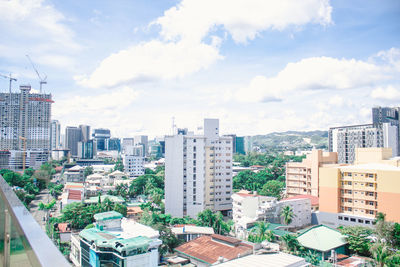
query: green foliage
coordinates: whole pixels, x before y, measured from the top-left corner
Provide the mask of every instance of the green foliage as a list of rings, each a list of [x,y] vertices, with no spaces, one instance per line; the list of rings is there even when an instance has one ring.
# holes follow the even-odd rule
[[[284,245],[286,250],[289,252],[296,254],[304,249],[299,243],[296,236],[292,234],[286,234],[282,236],[281,239]]]
[[[164,190],[164,177],[156,175],[150,174],[146,174],[141,176],[140,176],[133,180],[129,188],[129,195],[134,196],[140,195],[143,194],[150,193],[153,188],[158,188]]]
[[[115,162],[114,171],[118,171],[116,170],[123,172],[124,170],[124,166],[121,160],[122,159],[118,159],[116,163]]]
[[[281,211],[281,216],[283,219],[285,224],[288,225],[290,224],[295,216],[294,212],[293,214],[293,209],[289,206],[285,206]]]
[[[83,229],[89,229],[94,228],[94,224],[92,223],[90,224],[89,224]]]
[[[218,211],[218,212],[214,213],[209,209],[207,209],[197,214],[197,225],[200,226],[212,227],[213,228],[215,233],[223,235],[229,233],[231,229],[231,225],[225,222],[224,222],[223,218],[222,213]]]
[[[51,202],[46,204],[42,202],[39,203],[39,210],[49,210],[53,208],[56,203],[56,201],[54,198]]]
[[[24,175],[28,175],[29,177],[33,176],[33,175],[35,171],[33,168],[27,168],[26,170],[25,168]]]
[[[394,244],[394,246],[398,248],[399,250],[400,248],[400,225],[399,223],[395,223],[393,229],[393,233],[392,233]]]
[[[113,210],[118,212],[122,214],[125,217],[127,214],[127,207],[124,205],[119,203],[115,203]]]
[[[311,252],[313,251],[309,251],[306,253],[304,253],[303,257],[305,258],[307,262],[313,264],[311,265],[318,266],[320,263],[320,259],[317,253]]]
[[[251,230],[251,233],[248,238],[248,241],[258,243],[260,243],[265,240],[272,242],[274,239],[273,231],[269,230],[268,231],[269,223],[261,222],[256,222],[256,223],[255,227]]]
[[[90,175],[93,174],[93,167],[91,166],[89,166],[84,169],[84,174],[85,178]]]
[[[50,182],[48,185],[48,187],[50,195],[51,195],[56,198],[60,195],[61,195],[64,187],[65,186],[61,184],[57,184],[59,185]]]
[[[260,195],[275,197],[279,200],[281,199],[282,193],[285,187],[285,184],[286,183],[275,180],[271,180],[264,184],[261,191],[260,190]]]
[[[362,256],[366,256],[369,257],[370,255],[371,242],[370,241],[367,237],[371,235],[373,233],[372,229],[364,227],[358,226],[348,226],[344,227],[340,227],[338,228],[341,233],[346,235],[349,246],[347,247],[349,248],[351,253],[354,253]]]

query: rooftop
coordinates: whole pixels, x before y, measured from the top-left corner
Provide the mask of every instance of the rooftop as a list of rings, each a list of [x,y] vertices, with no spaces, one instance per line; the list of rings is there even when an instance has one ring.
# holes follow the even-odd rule
[[[339,166],[337,167],[341,170],[367,170],[374,171],[378,170],[395,171],[400,171],[400,167],[393,166],[393,165],[377,163],[369,163],[367,164],[353,165],[343,166]]]
[[[108,198],[111,202],[116,203],[124,203],[125,201],[122,197],[118,196],[106,195],[101,195],[100,199],[102,203],[103,202]],[[84,200],[85,204],[94,204],[98,203],[99,196],[95,196],[93,197],[89,197],[91,198]]]
[[[237,239],[223,236],[219,235],[215,235],[209,236],[205,235],[184,244],[176,248],[175,250],[180,253],[186,256],[194,258],[206,263],[212,264],[218,261],[222,257],[225,259],[230,260],[249,254],[253,253],[253,248],[251,245],[243,243],[242,241]]]
[[[127,214],[130,215],[142,213],[144,211],[140,208],[142,207],[136,206],[130,206],[132,207],[127,207]]]
[[[174,234],[176,235],[181,234],[201,234],[210,235],[214,234],[214,231],[212,227],[203,227],[191,225],[178,225],[180,226],[176,226],[171,229]]]
[[[329,251],[336,248],[347,244],[346,236],[342,234],[338,231],[324,225],[317,225],[305,231],[299,235],[297,239],[302,246],[312,249],[324,252]]]
[[[304,199],[310,199],[311,201],[311,205],[313,206],[317,206],[319,203],[319,198],[315,196],[307,195],[297,195],[295,196],[290,197],[280,200],[283,201],[287,200]]]
[[[286,234],[291,234],[291,232],[284,230],[288,228],[288,226],[287,225],[272,223],[268,223],[268,227],[267,230],[271,230],[272,231],[274,235],[281,236],[285,235]],[[252,227],[247,230],[251,231],[255,226]]]
[[[94,215],[94,219],[97,221],[101,221],[115,219],[121,219],[123,218],[122,214],[115,211],[110,211],[108,212],[98,213]]]
[[[82,198],[81,191],[79,190],[71,190],[73,189],[69,190],[67,199],[70,200],[80,200],[78,201],[82,200]]]
[[[306,262],[304,258],[284,253],[278,252],[280,253],[275,253],[256,255],[251,255],[225,262],[217,266],[226,267],[242,267],[246,266],[259,267],[284,267],[295,266],[297,267],[310,266],[310,264]]]

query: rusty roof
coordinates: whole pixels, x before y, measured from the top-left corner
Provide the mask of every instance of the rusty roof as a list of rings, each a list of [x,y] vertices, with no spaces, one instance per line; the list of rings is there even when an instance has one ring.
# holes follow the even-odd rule
[[[319,204],[319,198],[317,196],[307,195],[298,195],[290,197],[283,199],[282,200],[282,201],[287,200],[304,199],[310,199],[311,201],[311,205],[314,206],[318,206]]]
[[[242,241],[237,239],[219,235],[213,235],[209,236],[202,236],[195,239],[180,246],[175,249],[176,251],[185,255],[189,257],[195,258],[204,262],[211,264],[217,262],[220,257],[229,260],[244,256],[252,253],[253,249],[251,245],[242,243]]]
[[[71,232],[71,228],[69,223],[58,223],[58,229],[60,233],[64,233]]]
[[[81,192],[80,190],[69,190],[68,197],[68,199],[73,200],[80,200],[82,199]]]

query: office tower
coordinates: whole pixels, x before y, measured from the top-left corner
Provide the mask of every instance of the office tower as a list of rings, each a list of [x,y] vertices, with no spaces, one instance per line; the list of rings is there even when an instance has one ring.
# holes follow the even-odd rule
[[[61,126],[58,120],[52,120],[51,122],[50,141],[50,149],[53,150],[60,149],[61,147]]]
[[[111,136],[110,131],[109,129],[105,129],[101,128],[99,129],[95,129],[93,135],[92,133],[92,137],[96,140],[97,144],[97,149],[98,151],[102,151],[106,150],[106,143],[108,138],[109,140]]]
[[[230,197],[232,192],[232,137],[219,137],[219,119],[204,119],[204,135],[196,135],[186,130],[179,130],[176,135],[165,137],[166,154],[165,157],[165,206],[166,212],[176,217],[182,217],[188,215],[192,217],[196,217],[198,213],[206,209],[210,209],[214,211],[221,211],[224,213],[232,209],[232,202]]]
[[[116,151],[120,152],[121,150],[121,142],[119,138],[108,138],[110,139],[106,139],[106,150],[111,151]]]
[[[306,158],[301,161],[303,162],[286,162],[286,193],[288,197],[291,197],[299,195],[310,195],[318,197],[319,195],[319,168],[328,164],[336,164],[338,159],[337,158],[337,152],[324,152],[321,150],[313,150],[311,154],[308,154]]]
[[[134,143],[136,146],[139,145],[143,145],[143,155],[146,156],[147,156],[149,152],[148,149],[148,136],[144,135],[139,135],[134,137]]]
[[[82,139],[82,134],[81,129],[77,127],[67,126],[66,129],[65,133],[66,145],[65,143],[66,148],[70,150],[71,156],[75,156],[74,157],[78,156],[78,141],[79,143]]]
[[[95,140],[92,139],[85,142],[84,141],[78,142],[78,158],[83,159],[92,159],[96,156],[97,150],[96,150],[97,148]]]
[[[245,149],[245,138],[243,137],[236,137],[236,141],[235,144],[236,148],[235,153],[240,154],[246,155],[244,154],[246,154]]]
[[[19,150],[23,149],[23,141],[20,137],[26,138],[26,149],[29,150],[50,150],[50,135],[51,113],[51,105],[53,102],[50,94],[30,94],[31,86],[27,85],[22,85],[20,88],[20,93],[0,93],[0,123],[1,127],[0,134],[0,150]]]
[[[91,136],[90,133],[91,130],[89,125],[79,125],[80,130],[81,129],[82,136],[81,140],[84,142],[85,142],[89,141]]]
[[[356,148],[356,153],[355,165],[337,166],[325,166],[320,168],[320,191],[318,223],[330,222],[331,226],[336,227],[340,225],[359,225],[371,227],[376,217],[377,213],[381,212],[386,215],[386,220],[396,222],[400,222],[400,214],[397,207],[400,197],[400,160],[397,158],[392,158],[392,152],[390,148]]]
[[[396,131],[396,136],[397,136],[394,141],[392,138],[392,142],[396,142],[397,143],[397,147],[396,151],[392,151],[394,155],[400,155],[400,108],[398,107],[393,108],[387,107],[376,107],[372,108],[372,115],[373,123],[374,127],[381,128],[382,128],[385,123],[387,123],[390,127],[391,128],[395,127]],[[384,146],[387,147],[392,147],[393,150],[393,144],[388,144]],[[390,141],[386,142],[390,143]],[[386,131],[389,132],[389,130]]]

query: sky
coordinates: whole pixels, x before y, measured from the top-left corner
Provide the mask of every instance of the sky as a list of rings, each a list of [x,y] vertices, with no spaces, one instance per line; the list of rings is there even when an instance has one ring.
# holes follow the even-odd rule
[[[98,0],[94,1],[32,0],[0,0],[0,74],[11,74],[19,80],[13,83],[13,91],[17,91],[20,84],[31,84],[33,90],[39,90],[39,79],[25,55],[29,55],[42,77],[47,77],[43,90],[53,95],[52,118],[59,120],[63,127],[84,124],[97,128],[109,128],[114,137],[129,137],[139,134],[158,136],[172,133],[172,117],[177,127],[195,129],[202,124],[203,118],[219,118],[221,134],[253,135],[292,130],[326,130],[330,127],[371,122],[371,107],[376,106],[400,106],[400,1],[344,0],[161,0]],[[8,80],[0,76],[0,91],[8,91]]]

